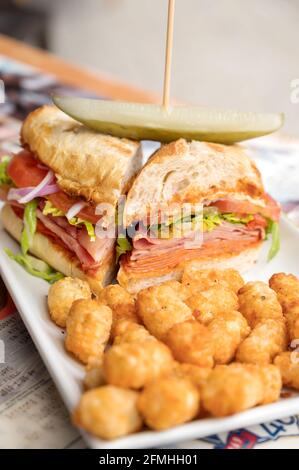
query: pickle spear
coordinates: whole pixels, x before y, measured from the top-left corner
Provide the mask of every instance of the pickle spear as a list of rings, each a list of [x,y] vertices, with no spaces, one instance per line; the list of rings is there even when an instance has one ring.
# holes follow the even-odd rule
[[[188,106],[177,106],[166,109],[161,106],[152,104],[141,104],[72,97],[66,97],[54,96],[53,100],[57,107],[73,118],[90,128],[102,133],[139,140],[153,140],[161,142],[169,142],[182,137],[188,140],[199,140],[229,144],[268,134],[278,129],[283,125],[284,119],[283,114],[275,113],[261,113],[230,111]]]

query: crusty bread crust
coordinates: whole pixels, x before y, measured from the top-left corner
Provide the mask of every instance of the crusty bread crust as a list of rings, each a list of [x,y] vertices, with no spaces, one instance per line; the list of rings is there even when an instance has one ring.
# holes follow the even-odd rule
[[[115,273],[115,266],[114,247],[108,255],[101,266],[97,271],[95,276],[89,276],[81,270],[79,261],[68,251],[56,244],[45,236],[37,232],[33,238],[30,247],[30,252],[34,255],[46,262],[56,270],[67,276],[80,278],[87,281],[95,295],[99,295],[103,287],[111,282]],[[1,211],[1,219],[6,230],[15,240],[20,241],[23,224],[21,219],[15,214],[10,205],[6,204]]]
[[[128,194],[125,210],[127,225],[142,218],[148,210],[154,211],[165,204],[180,203],[201,203],[207,200],[213,200],[225,197],[232,197],[253,202],[264,207],[266,202],[262,199],[264,189],[260,174],[254,163],[241,147],[193,141],[189,142],[183,139],[178,140],[163,146],[152,155],[135,180]]]
[[[185,264],[190,262],[188,261],[178,265],[173,269],[161,272],[150,273],[140,275],[126,271],[121,265],[117,277],[119,284],[132,294],[136,294],[141,290],[150,286],[159,284],[169,280],[181,280]],[[251,245],[253,246],[244,250],[239,254],[232,256],[225,255],[221,257],[210,259],[196,259],[192,260],[192,263],[196,263],[199,269],[213,269],[211,268],[224,269],[233,268],[243,273],[249,270],[257,260],[261,248],[264,242],[260,241]]]
[[[53,106],[43,106],[29,114],[23,124],[21,131],[21,140],[24,146],[37,155],[40,161],[53,170],[56,174],[59,186],[68,194],[74,196],[81,196],[97,204],[102,203],[109,203],[115,205],[121,194],[125,194],[129,188],[133,177],[142,166],[142,158],[141,143],[134,141],[101,134],[88,129]]]

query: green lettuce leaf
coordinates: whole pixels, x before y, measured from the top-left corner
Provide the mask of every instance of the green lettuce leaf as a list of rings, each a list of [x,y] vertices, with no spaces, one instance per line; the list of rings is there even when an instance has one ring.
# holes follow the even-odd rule
[[[126,237],[122,236],[121,236],[117,238],[116,253],[116,261],[118,261],[121,255],[125,254],[126,252],[131,251],[133,247],[132,246],[130,242]]]
[[[11,250],[5,249],[6,254],[13,260],[19,264],[30,274],[34,276],[42,279],[50,283],[53,283],[63,278],[63,274],[55,271],[46,263],[33,257],[22,253],[18,254],[14,254]],[[40,269],[35,269],[38,267]]]
[[[27,255],[32,238],[36,231],[37,222],[36,211],[39,200],[35,199],[27,203],[25,207],[23,221],[24,225],[21,236],[21,248],[23,255]]]
[[[279,226],[278,222],[273,221],[269,220],[267,228],[267,234],[271,234],[272,236],[272,241],[270,249],[268,253],[268,261],[272,260],[277,254],[279,252],[280,248],[280,239]]]
[[[1,158],[0,163],[0,185],[12,185],[12,181],[8,175],[7,172],[7,168],[10,161],[10,157],[9,156],[5,156]]]

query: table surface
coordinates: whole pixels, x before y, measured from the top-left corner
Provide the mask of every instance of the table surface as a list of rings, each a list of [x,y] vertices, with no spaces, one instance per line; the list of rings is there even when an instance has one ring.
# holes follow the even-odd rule
[[[123,83],[111,77],[106,76],[93,70],[89,70],[81,66],[70,63],[46,51],[32,47],[23,43],[0,34],[0,53],[10,58],[27,64],[48,73],[55,75],[61,83],[77,87],[80,87],[103,96],[117,100],[141,102],[158,102],[159,98],[153,94]]]

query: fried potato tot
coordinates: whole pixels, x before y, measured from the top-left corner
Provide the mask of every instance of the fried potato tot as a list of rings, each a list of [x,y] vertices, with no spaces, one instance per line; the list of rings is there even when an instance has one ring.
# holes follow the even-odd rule
[[[275,358],[274,363],[279,369],[282,377],[282,381],[284,386],[299,390],[299,360],[298,353],[289,351],[287,351],[280,354]]]
[[[121,322],[118,326],[118,329],[115,331],[120,331],[119,335],[115,336],[114,343],[115,345],[120,344],[127,343],[142,342],[151,339],[157,341],[157,339],[149,333],[149,332],[146,328],[139,324],[125,321],[127,325],[123,325],[123,330],[121,327]]]
[[[138,393],[109,385],[101,387],[85,392],[82,396],[78,406],[75,411],[73,417],[74,424],[91,433],[103,439],[113,439],[133,433],[140,430],[142,426],[142,419],[137,407]]]
[[[145,386],[138,399],[138,408],[148,427],[155,430],[161,430],[170,428],[184,423],[190,421],[199,414],[200,406],[200,396],[198,390],[190,380],[180,377],[169,376],[156,379]]]
[[[84,387],[87,391],[88,390],[104,385],[105,383],[103,368],[103,357],[102,355],[98,357],[93,357],[89,360],[87,365],[85,369],[85,376],[83,382]]]
[[[165,339],[166,344],[168,345],[174,356],[177,361],[197,365],[203,367],[213,367],[214,361],[213,357],[214,355],[214,342],[211,334],[207,327],[206,327],[193,319],[184,322],[175,324],[168,332]]]
[[[88,283],[80,279],[76,278],[65,277],[51,285],[48,294],[48,298],[47,300],[50,317],[59,327],[66,328],[66,320],[73,302],[79,299],[91,299],[91,291]]]
[[[124,288],[117,284],[115,285],[110,285],[104,288],[101,292],[99,296],[99,301],[104,304],[111,308],[113,314],[112,323],[112,337],[116,336],[115,335],[115,329],[118,322],[122,320],[127,320],[138,323],[139,321],[136,311],[135,305],[135,301],[134,297],[127,292]]]
[[[282,320],[283,318],[282,309],[279,303],[275,292],[264,283],[259,281],[254,282],[250,282],[240,289],[239,294],[239,310],[246,318],[251,328],[254,328],[259,321],[267,319]]]
[[[208,324],[213,319],[216,314],[234,311],[238,310],[239,305],[238,296],[231,290],[221,285],[217,285],[205,290],[194,294],[187,298],[185,302],[191,309],[196,319],[204,324]]]
[[[278,273],[271,276],[269,282],[270,288],[274,290],[281,305],[284,313],[287,312],[293,303],[299,303],[299,279],[292,274]]]
[[[294,302],[291,306],[290,305],[287,312],[285,312],[285,316],[289,335],[290,341],[296,340],[299,339],[299,301],[296,305]]]
[[[214,359],[216,364],[226,364],[232,361],[235,355],[237,349],[240,344],[250,333],[250,328],[244,316],[239,311],[230,311],[217,316],[208,324],[208,329],[211,333],[214,344]]]
[[[279,369],[276,365],[270,364],[269,365],[265,365],[257,366],[259,365],[252,366],[257,368],[257,370],[260,375],[263,382],[264,388],[264,394],[263,399],[260,404],[262,405],[272,403],[276,401],[280,398],[280,395],[282,387],[282,381],[281,374]]]
[[[216,269],[202,269],[198,268],[198,260],[188,262],[185,266],[182,278],[182,284],[188,287],[194,291],[194,293],[203,291],[215,286],[220,285],[231,290],[236,293],[238,293],[239,289],[244,285],[244,281],[242,277],[239,272],[233,269],[220,270]]]
[[[175,375],[189,379],[199,390],[201,390],[212,370],[211,368],[207,367],[202,367],[191,364],[185,363],[181,363],[177,362],[175,365],[174,372]]]
[[[162,341],[171,327],[176,324],[192,318],[192,311],[182,300],[179,293],[174,290],[173,287],[167,283],[151,287],[143,290],[138,294],[137,301],[137,311],[144,324],[151,334]]]
[[[172,355],[168,347],[159,341],[149,339],[142,342],[124,343],[112,346],[104,355],[104,375],[107,383],[125,388],[140,389],[148,382],[163,374],[168,372],[174,367],[174,363]]]
[[[72,306],[66,322],[66,331],[65,348],[82,362],[86,364],[94,357],[98,357],[102,354],[109,339],[112,322],[112,312],[110,308],[100,303],[96,300],[87,300],[81,299],[75,301]]]
[[[287,349],[288,341],[288,337],[286,325],[284,320],[279,320],[267,319],[259,322],[254,328],[249,336],[239,346],[236,356],[236,360],[239,362],[255,364],[268,364],[272,363],[275,356],[281,352]]]
[[[274,275],[270,278],[269,283],[270,287],[276,292],[279,301],[282,307],[285,318],[286,318],[289,336],[291,341],[299,338],[299,279],[295,276],[291,274],[279,273]]]
[[[279,372],[274,365],[261,366],[233,363],[229,365],[222,365],[216,366],[209,376],[202,390],[202,403],[204,408],[216,417],[222,417],[237,413],[253,407],[259,404],[269,403],[278,399],[281,387],[281,381],[279,381]],[[271,379],[274,381],[272,384]]]

